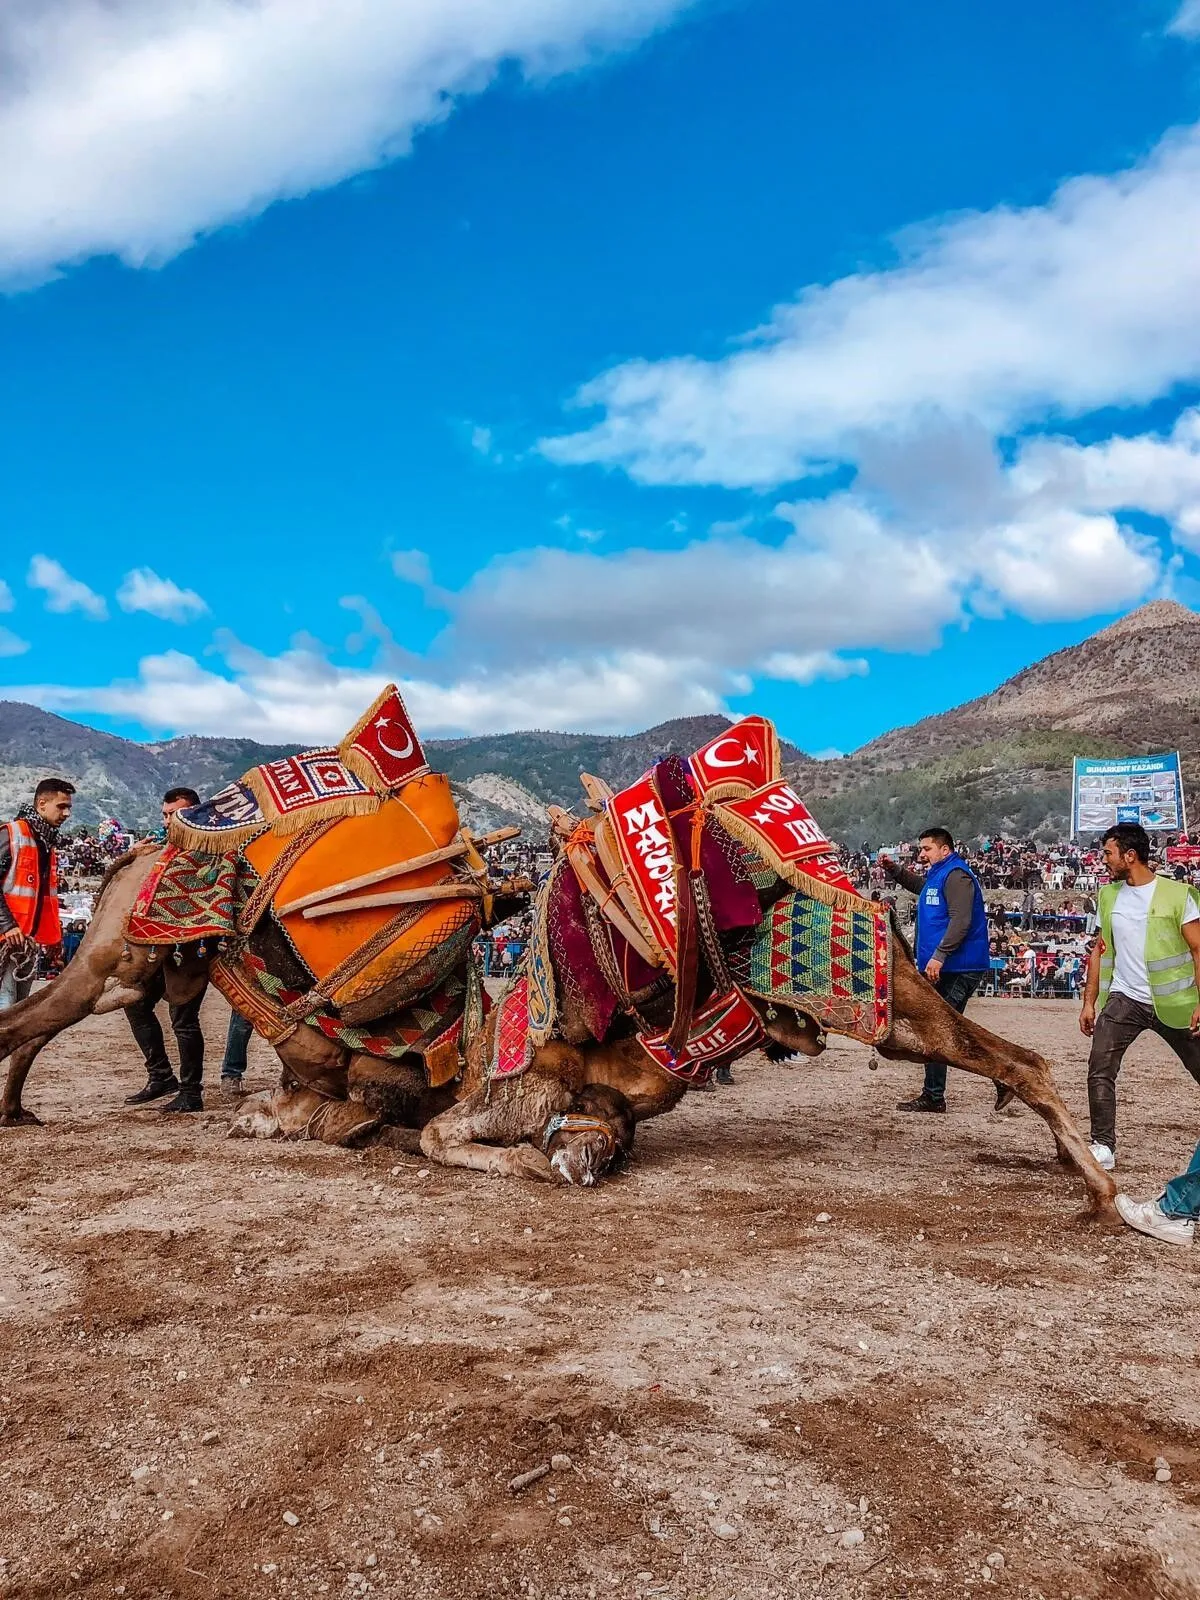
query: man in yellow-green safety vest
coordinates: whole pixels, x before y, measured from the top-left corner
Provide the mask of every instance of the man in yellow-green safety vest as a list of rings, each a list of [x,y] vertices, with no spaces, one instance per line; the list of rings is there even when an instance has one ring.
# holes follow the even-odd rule
[[[1112,881],[1101,889],[1097,900],[1100,932],[1089,955],[1080,1029],[1093,1040],[1087,1072],[1093,1154],[1101,1166],[1110,1171],[1116,1166],[1116,1080],[1127,1048],[1143,1031],[1152,1030],[1168,1043],[1195,1080],[1200,1084],[1200,907],[1189,884],[1157,876],[1149,865],[1150,844],[1146,831],[1137,824],[1119,824],[1104,835],[1104,862]]]

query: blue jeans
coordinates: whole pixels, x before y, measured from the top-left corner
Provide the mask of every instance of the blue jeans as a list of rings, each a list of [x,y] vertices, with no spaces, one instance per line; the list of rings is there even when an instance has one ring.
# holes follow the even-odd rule
[[[33,973],[27,978],[17,978],[13,964],[5,964],[3,976],[0,980],[0,1010],[7,1009],[28,997],[34,981]]]
[[[1193,1220],[1200,1218],[1200,1144],[1198,1144],[1186,1172],[1170,1180],[1166,1186],[1160,1202],[1162,1210],[1169,1216]]]
[[[252,1023],[234,1010],[230,1017],[220,1075],[224,1079],[240,1080],[246,1071],[248,1045],[254,1031]]]
[[[963,1014],[970,998],[987,974],[982,972],[962,972],[948,973],[943,971],[934,987],[946,1002],[958,1013]],[[937,1101],[945,1098],[948,1067],[946,1063],[938,1060],[926,1061],[923,1093],[930,1099]]]

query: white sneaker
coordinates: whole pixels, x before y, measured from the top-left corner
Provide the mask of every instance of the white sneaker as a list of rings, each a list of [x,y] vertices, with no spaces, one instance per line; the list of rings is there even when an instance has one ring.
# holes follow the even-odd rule
[[[1089,1145],[1090,1153],[1102,1169],[1109,1172],[1115,1170],[1116,1162],[1115,1155],[1111,1148],[1102,1143],[1094,1142]]]
[[[1124,1194],[1115,1195],[1115,1204],[1120,1215],[1127,1224],[1138,1231],[1161,1241],[1190,1247],[1193,1243],[1195,1226],[1193,1221],[1166,1216],[1157,1200],[1136,1201]]]

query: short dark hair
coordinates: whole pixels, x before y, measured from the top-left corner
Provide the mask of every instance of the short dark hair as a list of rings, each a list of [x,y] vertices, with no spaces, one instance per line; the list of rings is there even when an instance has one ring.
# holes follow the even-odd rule
[[[953,835],[945,828],[938,826],[922,828],[919,834],[919,839],[928,839],[951,850],[955,849]]]
[[[66,779],[49,777],[40,780],[36,787],[34,794],[35,802],[45,796],[53,794],[60,794],[72,796],[77,792],[75,786]]]
[[[181,786],[170,788],[163,796],[162,803],[166,804],[181,800],[186,801],[189,806],[197,806],[201,803],[199,795],[191,787]]]
[[[1103,835],[1102,843],[1113,840],[1122,854],[1133,852],[1143,864],[1148,864],[1150,855],[1150,840],[1147,832],[1141,825],[1133,823],[1121,823],[1111,828]]]

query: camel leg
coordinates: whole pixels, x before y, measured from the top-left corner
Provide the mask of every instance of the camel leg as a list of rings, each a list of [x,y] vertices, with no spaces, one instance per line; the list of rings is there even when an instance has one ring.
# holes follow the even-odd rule
[[[54,1036],[50,1032],[36,1037],[13,1052],[9,1062],[9,1068],[0,1104],[0,1128],[26,1125],[41,1126],[40,1118],[22,1106],[22,1091],[33,1062],[40,1051]]]
[[[1087,1188],[1088,1207],[1090,1214],[1111,1216],[1116,1183],[1093,1159],[1088,1144],[1058,1093],[1048,1064],[1041,1055],[1002,1039],[959,1014],[943,1001],[910,963],[897,959],[894,972],[894,1026],[888,1040],[876,1049],[889,1059],[924,1060],[933,1057],[1003,1085],[1045,1120],[1053,1136],[1059,1159],[1079,1171]]]
[[[420,1144],[424,1156],[442,1165],[460,1167],[494,1176],[520,1176],[556,1182],[548,1157],[528,1143],[555,1112],[569,1110],[578,1086],[559,1077],[530,1071],[508,1084],[492,1088],[490,1104],[485,1090],[478,1090],[430,1121],[423,1129]]]
[[[453,1085],[447,1085],[439,1089],[430,1089],[423,1066],[418,1057],[393,1061],[356,1053],[350,1059],[347,1077],[347,1092],[350,1100],[361,1104],[388,1124],[414,1128],[420,1128],[434,1115],[448,1108],[453,1102]]]

